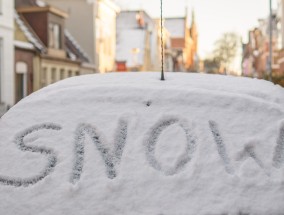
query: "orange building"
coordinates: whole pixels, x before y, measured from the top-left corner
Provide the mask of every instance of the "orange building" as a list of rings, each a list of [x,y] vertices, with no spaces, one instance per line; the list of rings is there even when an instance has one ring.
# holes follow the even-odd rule
[[[199,68],[197,68],[198,62],[197,56],[198,50],[198,35],[197,26],[195,20],[195,15],[193,10],[192,14],[192,18],[191,25],[189,30],[190,34],[189,43],[189,47],[187,48],[191,51],[188,54],[187,60],[186,64],[188,69],[189,68],[191,70],[195,70]]]
[[[195,16],[193,11],[192,16],[191,24],[189,27],[188,16],[175,18],[165,18],[165,28],[169,31],[171,39],[171,48],[173,63],[173,71],[189,71],[198,70],[197,66],[198,64],[197,60],[198,42],[198,37],[197,26],[195,22]]]

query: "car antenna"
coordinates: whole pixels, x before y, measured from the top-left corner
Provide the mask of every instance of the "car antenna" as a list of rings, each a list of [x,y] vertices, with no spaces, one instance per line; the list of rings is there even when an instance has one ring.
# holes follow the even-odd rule
[[[160,0],[160,12],[161,18],[160,16],[161,32],[161,81],[164,81],[165,80],[164,73],[164,48],[163,33],[163,0]]]

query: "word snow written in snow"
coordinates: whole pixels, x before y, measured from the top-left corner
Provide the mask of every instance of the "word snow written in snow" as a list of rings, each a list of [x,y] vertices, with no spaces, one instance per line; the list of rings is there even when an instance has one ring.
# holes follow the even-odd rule
[[[175,175],[182,171],[192,159],[196,150],[197,144],[197,139],[193,132],[193,130],[189,125],[186,120],[177,118],[164,118],[154,125],[149,131],[144,139],[144,144],[146,159],[151,167],[167,176]],[[120,118],[115,134],[113,151],[107,148],[98,128],[88,124],[80,124],[75,131],[74,152],[74,162],[70,180],[71,184],[76,184],[80,179],[84,167],[85,143],[86,134],[90,137],[96,148],[100,154],[104,162],[106,170],[106,174],[109,179],[114,179],[117,175],[117,169],[121,162],[121,159],[127,142],[128,130],[128,122]],[[43,179],[53,172],[57,164],[57,157],[55,152],[51,149],[43,147],[31,146],[26,146],[24,139],[31,134],[41,130],[48,130],[59,131],[63,128],[59,125],[51,123],[46,123],[33,126],[24,130],[20,134],[15,137],[15,141],[16,145],[21,151],[26,152],[39,153],[47,157],[47,165],[41,172],[34,176],[29,178],[15,178],[0,175],[0,183],[4,185],[8,185],[17,187],[22,186],[26,187],[35,184]],[[155,149],[160,136],[163,131],[173,125],[178,125],[185,134],[186,140],[186,148],[183,154],[178,157],[178,161],[174,167],[168,168],[163,168],[162,165],[155,156]],[[209,121],[208,125],[213,137],[219,155],[224,165],[225,171],[229,174],[235,174],[235,170],[227,152],[226,147],[217,124],[215,121]],[[278,169],[282,167],[284,163],[284,121],[280,126],[279,134],[273,156],[273,166]],[[255,152],[253,146],[246,145],[240,156],[243,158],[247,157],[251,157],[261,169],[264,169],[264,164]]]

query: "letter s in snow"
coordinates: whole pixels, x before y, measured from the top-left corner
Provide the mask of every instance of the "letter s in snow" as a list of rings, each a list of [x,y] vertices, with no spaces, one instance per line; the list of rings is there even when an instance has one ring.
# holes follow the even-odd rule
[[[48,163],[46,167],[38,174],[32,177],[28,178],[13,178],[6,176],[4,176],[0,175],[0,183],[5,185],[16,186],[16,187],[23,186],[27,186],[35,184],[46,177],[48,175],[53,171],[56,165],[57,161],[57,157],[55,153],[52,149],[44,148],[46,147],[29,146],[25,145],[24,138],[29,135],[40,130],[53,130],[58,131],[62,129],[61,126],[51,123],[43,123],[45,124],[41,124],[33,126],[25,130],[19,134],[15,137],[15,142],[17,146],[21,151],[25,152],[29,152],[40,153],[48,157]]]

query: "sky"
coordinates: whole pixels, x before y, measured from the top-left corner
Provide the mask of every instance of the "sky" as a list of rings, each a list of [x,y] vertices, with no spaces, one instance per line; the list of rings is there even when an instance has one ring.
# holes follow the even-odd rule
[[[247,35],[249,30],[257,26],[259,18],[264,18],[268,16],[269,12],[269,0],[163,0],[164,15],[168,17],[179,16],[185,15],[185,7],[188,6],[188,11],[190,14],[194,7],[199,34],[199,55],[203,58],[210,54],[214,46],[215,41],[224,33],[234,31],[243,37],[243,42],[247,41]],[[121,3],[122,9],[144,9],[153,17],[159,17],[160,11],[160,0],[116,0]],[[272,0],[275,8],[277,4],[277,0]]]

